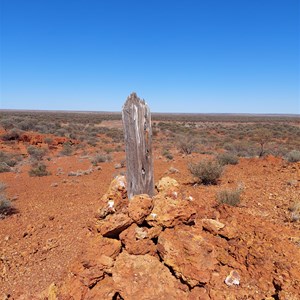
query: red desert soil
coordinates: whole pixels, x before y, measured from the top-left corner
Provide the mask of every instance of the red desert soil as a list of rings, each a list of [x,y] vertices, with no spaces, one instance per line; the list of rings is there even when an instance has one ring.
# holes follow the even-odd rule
[[[227,166],[219,184],[215,186],[192,185],[193,180],[187,168],[188,162],[204,157],[199,154],[183,156],[174,150],[175,157],[173,161],[168,161],[161,157],[158,150],[154,155],[155,182],[166,175],[178,180],[180,192],[186,197],[192,196],[191,206],[196,210],[196,223],[204,218],[217,219],[233,230],[237,229],[237,233],[231,233],[234,238],[229,237],[227,250],[237,263],[245,268],[239,271],[241,278],[241,286],[228,287],[224,282],[225,278],[236,265],[218,257],[220,271],[207,286],[210,298],[192,298],[196,299],[218,299],[218,290],[228,290],[228,294],[239,289],[244,290],[246,285],[250,288],[257,288],[257,297],[243,298],[242,293],[227,299],[262,299],[260,291],[269,289],[269,298],[276,294],[273,299],[278,299],[278,292],[286,287],[295,295],[300,295],[300,222],[291,222],[289,208],[293,202],[300,199],[299,187],[300,181],[300,163],[288,163],[280,158],[269,157],[263,158],[240,159],[239,165]],[[75,177],[68,176],[69,171],[86,170],[91,167],[90,160],[78,154],[68,157],[53,157],[47,164],[52,175],[43,177],[29,177],[28,173],[29,165],[22,166],[19,173],[0,173],[0,181],[6,183],[8,197],[17,199],[12,203],[18,212],[0,221],[0,296],[10,295],[8,299],[30,299],[39,294],[53,283],[60,283],[65,281],[71,265],[79,254],[84,252],[93,235],[92,225],[102,196],[107,190],[114,176],[126,169],[115,170],[114,164],[124,158],[125,153],[113,153],[114,162],[101,163],[101,169],[93,168],[93,173]],[[242,184],[244,188],[241,202],[238,207],[223,206],[216,207],[215,192],[225,188],[235,188]],[[207,238],[213,246],[216,241],[216,236],[211,235]],[[168,170],[175,167],[179,172],[171,175]],[[219,284],[217,289],[215,281]]]

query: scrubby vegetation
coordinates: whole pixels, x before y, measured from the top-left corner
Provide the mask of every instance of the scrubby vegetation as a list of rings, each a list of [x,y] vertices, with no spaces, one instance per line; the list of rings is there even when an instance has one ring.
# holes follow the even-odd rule
[[[47,166],[45,164],[38,162],[40,163],[34,163],[29,171],[29,175],[32,177],[40,177],[50,175],[50,173],[47,169]]]
[[[296,150],[293,150],[288,153],[287,154],[285,158],[290,162],[296,162],[300,161],[300,151]]]
[[[108,162],[112,160],[112,159],[111,155],[107,154],[97,154],[91,159],[91,163],[95,166],[99,164],[98,163]]]
[[[72,147],[69,143],[65,143],[63,144],[63,148],[60,153],[60,154],[64,156],[68,156],[72,155],[73,151]]]
[[[46,153],[46,150],[45,149],[32,146],[29,146],[27,149],[27,151],[30,156],[33,160],[37,160],[38,161],[42,160]]]
[[[219,204],[227,204],[233,206],[237,206],[240,202],[241,189],[237,188],[239,189],[227,189],[219,191],[216,196],[217,200]]]
[[[222,174],[223,170],[223,167],[215,160],[210,160],[206,159],[196,163],[192,163],[189,165],[189,169],[193,176],[197,178],[199,182],[205,185],[213,184],[217,184],[218,180]]]
[[[300,137],[299,118],[291,116],[276,116],[226,115],[184,114],[152,114],[153,124],[154,142],[163,142],[178,148],[180,152],[188,155],[194,152],[206,154],[215,154],[225,151],[240,157],[261,157],[269,154],[284,157],[293,150],[300,148]],[[1,137],[3,141],[10,142],[17,141],[24,131],[29,131],[66,138],[79,141],[83,145],[96,147],[100,144],[111,143],[116,144],[124,142],[123,129],[103,126],[103,121],[121,121],[121,113],[71,113],[63,112],[59,113],[45,112],[11,112],[3,111],[0,117],[0,124],[6,132]],[[70,155],[73,153],[68,149],[64,149],[62,155]],[[51,145],[51,137],[47,137],[46,144]]]
[[[8,199],[7,198],[5,194],[6,186],[6,184],[2,182],[0,182],[0,219],[2,219],[6,217],[8,215],[14,212],[14,209],[11,201]]]
[[[165,148],[162,150],[162,154],[166,159],[171,160],[174,158],[172,154],[169,149]]]
[[[20,156],[8,153],[1,151],[0,152],[0,173],[6,172],[10,172],[15,165],[22,159]]]
[[[189,154],[193,153],[197,148],[197,144],[198,144],[196,139],[191,136],[179,136],[178,139],[178,147],[181,153],[189,155],[187,154]]]
[[[290,207],[289,208],[289,209],[291,213],[290,217],[292,222],[295,222],[300,220],[300,201],[299,199],[295,201],[294,201]]]
[[[218,154],[216,158],[219,163],[224,166],[227,165],[234,165],[238,164],[239,159],[237,155],[230,153],[226,152],[224,153]]]

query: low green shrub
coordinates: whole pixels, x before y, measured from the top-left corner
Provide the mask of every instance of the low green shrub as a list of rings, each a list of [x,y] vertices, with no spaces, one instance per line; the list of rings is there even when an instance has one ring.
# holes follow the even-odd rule
[[[47,171],[47,167],[46,165],[41,163],[37,163],[36,165],[35,163],[29,171],[29,175],[32,177],[40,177],[50,175],[50,173],[51,172]]]
[[[106,154],[97,154],[91,159],[91,163],[95,166],[99,163],[108,162],[112,160],[112,157],[108,154],[104,155]]]
[[[296,150],[294,150],[290,151],[289,153],[287,153],[285,158],[290,162],[296,162],[300,161],[300,151]]]
[[[223,170],[223,166],[219,164],[220,163],[215,160],[211,160],[205,159],[195,164],[193,163],[192,163],[188,165],[189,170],[195,178],[196,177],[202,184],[206,185],[213,184],[217,184],[218,180],[222,174]]]
[[[63,144],[63,148],[60,152],[60,154],[64,156],[68,156],[72,155],[73,151],[72,146],[70,145],[71,144],[67,142]]]
[[[224,153],[218,154],[216,158],[219,163],[224,166],[227,165],[234,165],[238,164],[239,159],[237,155],[230,153],[226,152]]]
[[[169,160],[172,160],[174,157],[173,156],[168,149],[163,149],[162,151],[162,155]]]
[[[5,195],[4,194],[0,194],[0,219],[3,219],[9,210],[11,209],[12,205],[11,201],[7,199]]]
[[[192,136],[180,136],[179,135],[177,145],[178,143],[178,149],[179,149],[181,153],[189,155],[195,151],[196,151],[198,142],[197,144],[196,138],[195,140]]]
[[[11,167],[6,164],[7,163],[1,162],[0,163],[0,173],[9,172],[11,171]]]
[[[15,155],[1,151],[0,152],[0,165],[2,165],[2,169],[4,169],[8,168],[10,170],[9,166],[10,167],[14,167],[17,163],[17,159],[19,160],[20,158],[16,155]]]
[[[46,153],[46,150],[45,149],[32,146],[29,146],[27,149],[27,151],[31,158],[38,161],[42,160]]]
[[[219,204],[227,204],[233,206],[237,206],[240,202],[241,189],[235,189],[229,190],[231,189],[226,189],[218,192],[216,198],[217,196],[217,202],[218,200]]]
[[[296,200],[296,202],[295,200],[289,208],[290,213],[291,212],[290,220],[293,222],[299,221],[300,219],[300,200]]]

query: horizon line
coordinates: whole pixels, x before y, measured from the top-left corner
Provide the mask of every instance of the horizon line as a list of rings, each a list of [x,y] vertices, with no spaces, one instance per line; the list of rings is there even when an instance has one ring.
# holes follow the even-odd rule
[[[202,112],[204,113],[198,112],[200,113],[190,112],[151,112],[151,114],[156,114],[156,115],[160,114],[173,115],[235,115],[256,116],[300,116],[300,113],[241,113],[232,113]],[[58,109],[56,110],[51,110],[29,109],[18,109],[0,108],[0,112],[28,112],[61,113],[89,113],[110,114],[118,114],[122,112],[122,110],[118,111],[101,111],[93,110],[94,111],[87,110],[89,111],[81,110],[62,110]]]

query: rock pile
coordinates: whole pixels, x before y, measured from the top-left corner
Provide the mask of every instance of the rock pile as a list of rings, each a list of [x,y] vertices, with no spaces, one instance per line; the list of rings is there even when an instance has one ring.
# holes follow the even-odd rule
[[[219,208],[218,214],[229,221],[226,225],[220,221],[198,213],[195,204],[182,194],[176,181],[168,177],[161,179],[157,185],[157,195],[151,198],[147,195],[136,195],[129,201],[127,197],[125,176],[118,176],[111,184],[106,194],[102,197],[100,206],[96,215],[93,238],[90,246],[74,264],[65,282],[58,288],[52,299],[74,300],[85,299],[154,299],[205,299],[297,299],[300,280],[297,263],[293,266],[283,265],[285,254],[276,253],[274,257],[269,257],[273,242],[276,242],[276,235],[269,238],[269,249],[264,249],[252,239],[259,231],[251,231],[243,237],[240,232],[240,226],[229,207],[223,206]],[[299,251],[294,258],[299,261]]]

